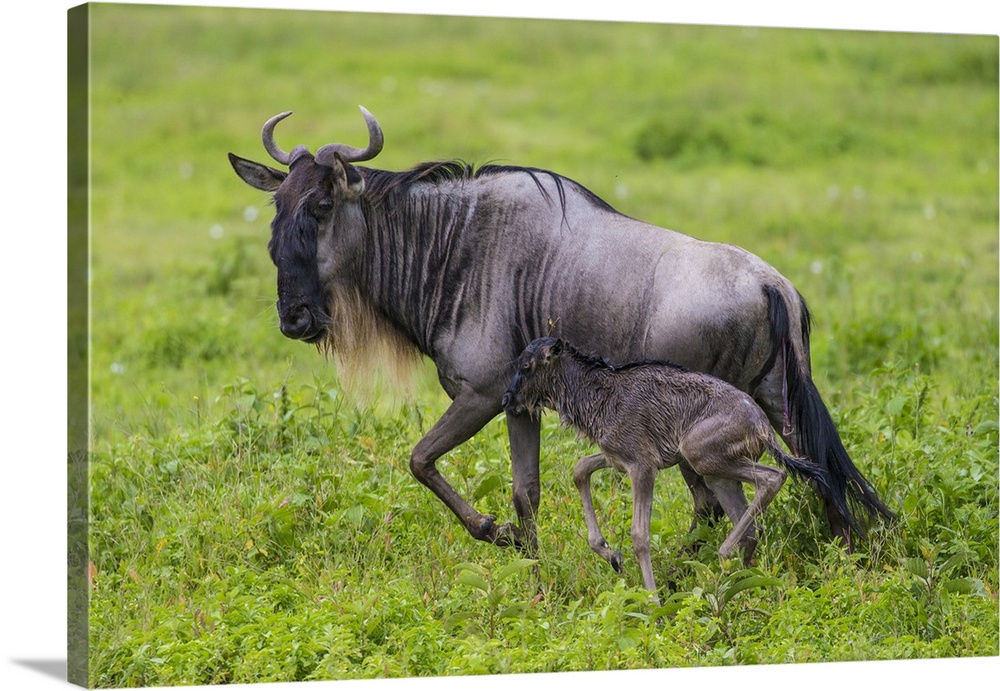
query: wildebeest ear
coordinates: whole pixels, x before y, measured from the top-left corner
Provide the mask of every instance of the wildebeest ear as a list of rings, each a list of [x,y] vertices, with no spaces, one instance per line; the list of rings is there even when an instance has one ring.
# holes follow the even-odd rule
[[[238,176],[249,185],[259,190],[270,192],[276,191],[287,176],[287,173],[269,167],[240,157],[229,152],[228,156],[231,164]]]
[[[559,356],[563,347],[563,341],[560,339],[556,339],[553,343],[546,348],[543,354],[543,362],[546,364],[550,363],[553,359]]]
[[[364,189],[364,179],[360,172],[353,166],[345,161],[339,153],[334,153],[335,163],[333,167],[334,187],[343,190],[345,197],[349,200],[354,200],[359,198]]]

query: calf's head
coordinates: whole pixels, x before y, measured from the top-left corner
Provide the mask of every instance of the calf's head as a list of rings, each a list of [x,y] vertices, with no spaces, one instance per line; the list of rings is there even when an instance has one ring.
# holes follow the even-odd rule
[[[518,415],[526,413],[537,418],[543,408],[554,408],[559,379],[559,369],[563,352],[563,341],[548,336],[533,340],[518,357],[516,371],[502,400],[502,405],[507,413]]]
[[[338,143],[325,145],[313,156],[305,146],[297,146],[288,154],[275,144],[273,132],[276,124],[292,113],[286,111],[265,122],[262,132],[263,146],[276,161],[289,167],[287,172],[229,154],[230,161],[238,176],[250,186],[274,194],[275,215],[271,225],[272,234],[268,247],[271,258],[277,269],[277,309],[282,333],[290,338],[316,343],[324,339],[330,327],[330,297],[337,280],[349,280],[365,228],[359,200],[364,187],[363,175],[350,163],[369,160],[382,151],[383,135],[375,117],[361,107],[369,132],[369,145],[364,150]]]

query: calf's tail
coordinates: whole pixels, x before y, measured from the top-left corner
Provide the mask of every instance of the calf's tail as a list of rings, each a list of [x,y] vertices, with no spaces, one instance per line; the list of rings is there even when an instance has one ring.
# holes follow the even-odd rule
[[[775,363],[777,353],[782,353],[782,403],[784,422],[782,434],[794,454],[817,466],[826,476],[826,483],[813,483],[825,505],[831,529],[850,543],[850,530],[861,540],[865,540],[868,524],[879,515],[890,519],[895,516],[880,499],[875,489],[854,464],[844,446],[831,416],[803,363],[809,360],[809,313],[804,301],[799,294],[801,338],[798,344],[791,336],[788,308],[783,295],[776,287],[766,285],[764,289],[769,307],[772,353],[769,363]]]
[[[789,454],[782,449],[775,436],[771,435],[766,448],[769,454],[796,478],[810,484],[820,492],[824,490],[829,491],[828,475],[821,467],[806,460]]]

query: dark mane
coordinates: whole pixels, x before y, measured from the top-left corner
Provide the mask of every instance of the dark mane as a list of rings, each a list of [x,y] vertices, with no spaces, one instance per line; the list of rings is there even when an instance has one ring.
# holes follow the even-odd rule
[[[528,174],[544,197],[551,201],[548,193],[541,182],[542,176],[548,176],[556,185],[560,206],[565,210],[566,199],[565,192],[566,183],[573,185],[591,204],[608,211],[617,212],[606,201],[575,181],[551,171],[532,167],[491,164],[485,164],[477,168],[474,164],[456,160],[421,163],[404,172],[395,172],[376,169],[359,168],[365,180],[365,196],[369,202],[377,204],[382,203],[395,193],[404,194],[414,185],[420,183],[434,184],[445,182],[480,179],[492,176],[517,173]]]
[[[583,352],[568,343],[564,342],[564,350],[590,369],[602,369],[614,372],[624,371],[644,366],[668,367],[683,372],[689,372],[689,369],[681,365],[665,360],[646,359],[616,364],[612,364],[608,359]]]
[[[365,181],[364,196],[374,203],[381,203],[394,193],[406,193],[414,184],[422,182],[433,184],[444,182],[471,179],[475,176],[472,165],[460,161],[423,162],[404,172],[396,172],[377,169],[359,168]]]

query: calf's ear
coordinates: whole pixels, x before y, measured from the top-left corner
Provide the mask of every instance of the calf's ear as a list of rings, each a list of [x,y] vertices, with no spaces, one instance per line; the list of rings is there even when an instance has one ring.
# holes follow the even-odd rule
[[[287,176],[287,173],[269,167],[237,156],[229,152],[228,158],[237,175],[245,182],[256,189],[267,192],[275,192]]]
[[[561,354],[563,347],[563,341],[560,339],[556,339],[555,342],[548,346],[545,350],[543,356],[543,361],[546,365],[550,363]]]

